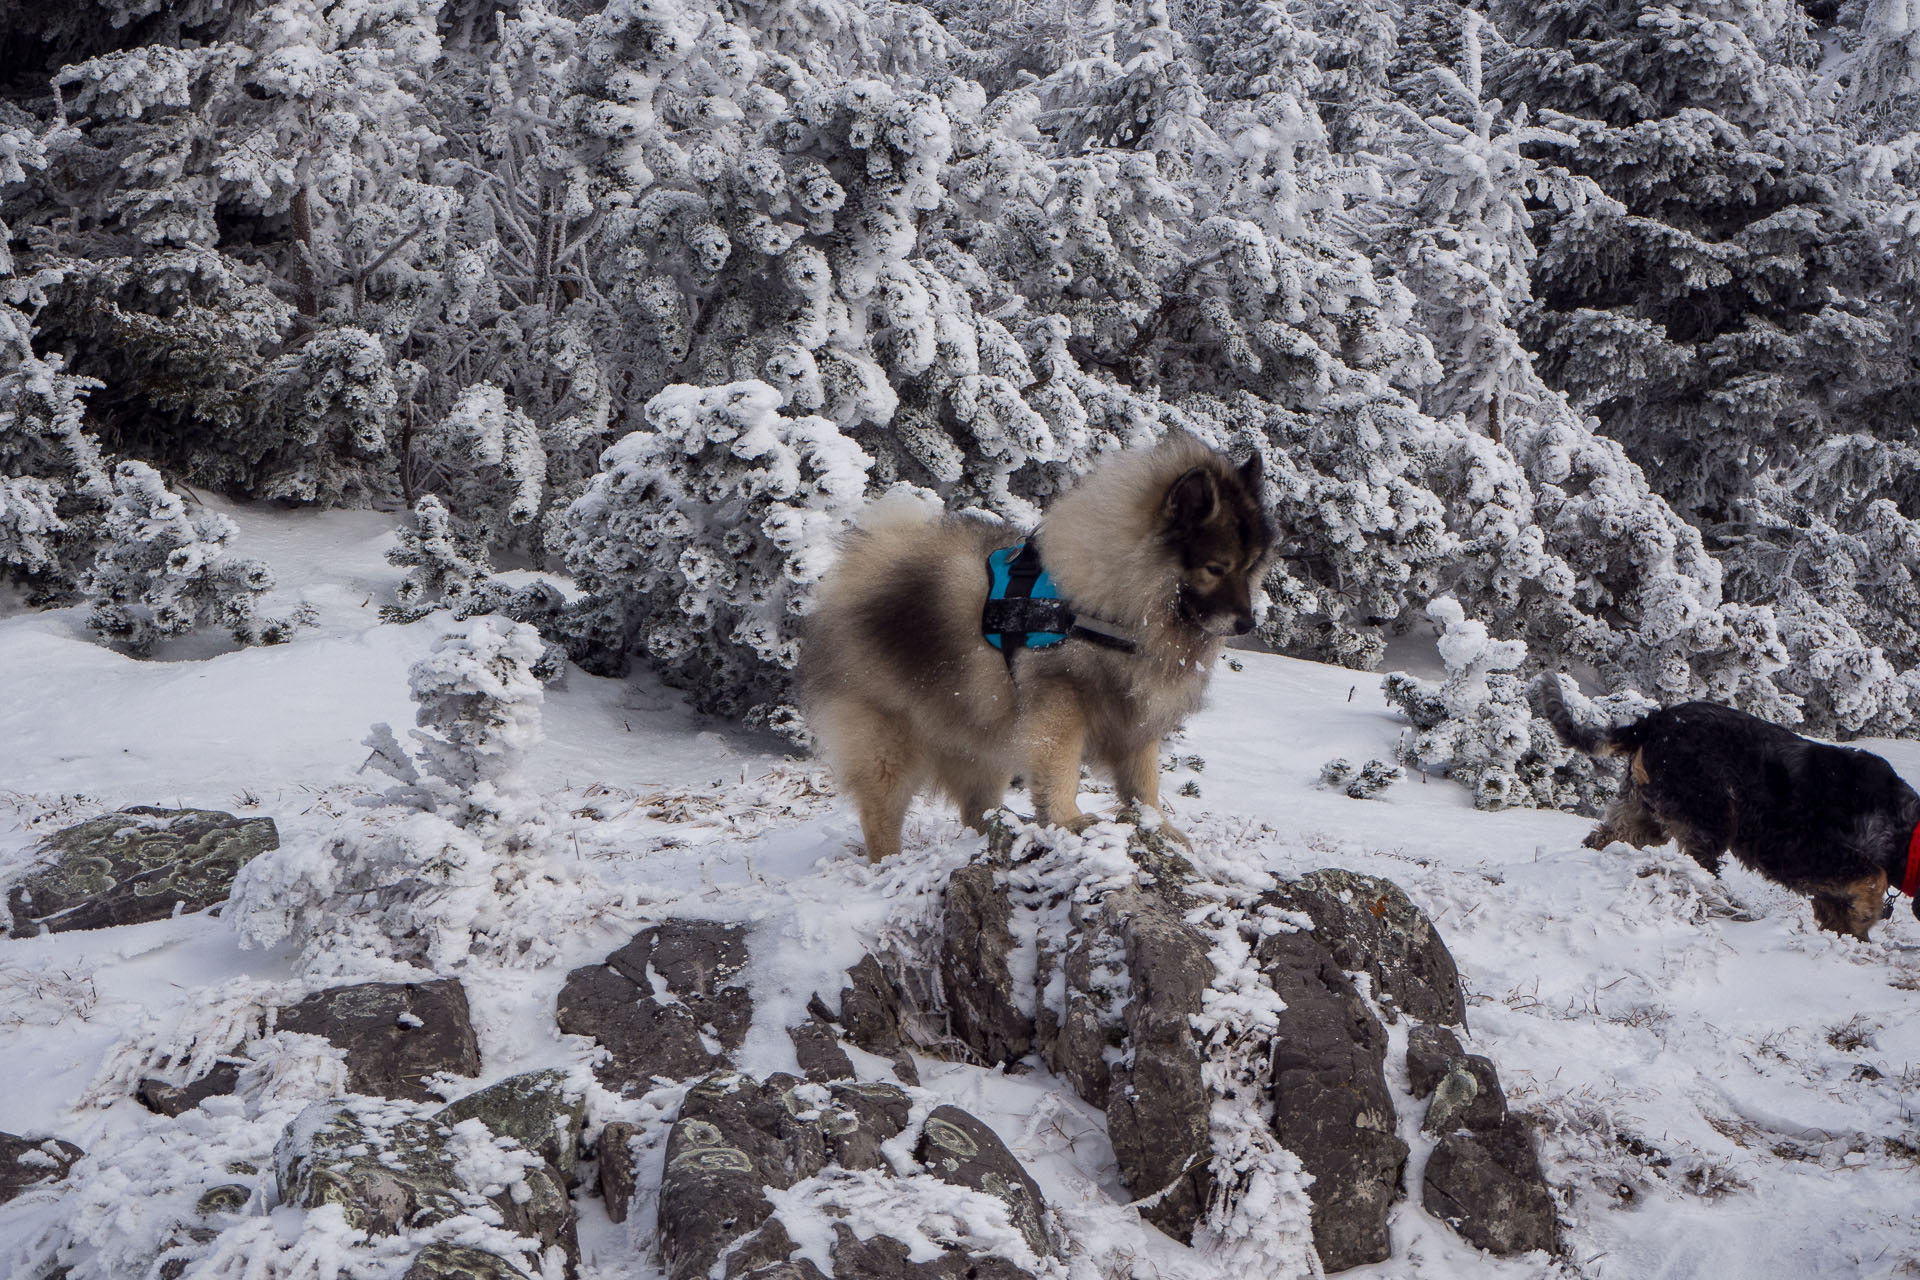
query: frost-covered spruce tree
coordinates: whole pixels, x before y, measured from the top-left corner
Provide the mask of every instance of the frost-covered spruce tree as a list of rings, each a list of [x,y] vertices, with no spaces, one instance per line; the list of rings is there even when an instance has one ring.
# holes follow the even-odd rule
[[[1893,546],[1920,491],[1905,430],[1920,359],[1911,322],[1910,218],[1914,172],[1895,146],[1849,147],[1846,132],[1873,126],[1871,114],[1813,89],[1807,11],[1763,5],[1608,6],[1556,0],[1544,6],[1495,6],[1491,12],[1513,40],[1494,61],[1490,82],[1580,141],[1565,162],[1595,180],[1615,204],[1543,212],[1534,292],[1543,300],[1522,327],[1546,377],[1618,439],[1726,569],[1724,593],[1746,612],[1745,634],[1775,653],[1782,719],[1801,715],[1815,732],[1901,731],[1911,722],[1899,672],[1920,662],[1900,608],[1906,588],[1896,559],[1870,566],[1854,559],[1866,545]]]
[[[310,973],[365,972],[368,964],[399,962],[442,973],[478,955],[499,961],[537,964],[551,957],[553,930],[581,905],[570,882],[562,881],[538,851],[549,817],[526,787],[521,766],[541,736],[542,668],[549,647],[532,626],[480,617],[459,632],[443,635],[409,673],[418,726],[404,746],[385,723],[372,726],[369,764],[395,784],[363,805],[360,817],[326,840],[286,846],[249,864],[237,880],[229,912],[248,942],[269,947],[289,938],[301,947],[303,967]]]
[[[871,459],[828,420],[818,416],[789,417],[781,412],[781,393],[762,382],[742,382],[711,389],[672,387],[655,396],[646,407],[647,429],[634,432],[605,451],[601,471],[568,514],[567,564],[586,596],[562,622],[578,655],[603,667],[643,652],[669,682],[688,690],[699,709],[790,728],[789,678],[796,659],[795,622],[832,557],[832,544],[864,497]]]
[[[36,355],[32,319],[14,301],[30,306],[35,291],[33,282],[17,280],[7,224],[0,220],[0,579],[25,586],[31,600],[56,600],[75,588],[94,551],[111,484],[98,444],[85,429],[85,395],[99,384],[68,372],[60,355]],[[26,182],[30,171],[46,167],[44,142],[31,128],[0,127],[0,190]]]
[[[286,640],[305,614],[282,618],[262,616],[259,598],[274,585],[274,575],[263,561],[239,556],[230,549],[238,529],[227,516],[205,512],[193,513],[148,464],[127,460],[113,470],[113,497],[102,519],[100,550],[78,586],[90,604],[88,625],[99,637],[136,655],[149,654],[158,642],[212,624],[243,644],[278,643]]]
[[[382,6],[285,0],[253,8],[170,13],[147,30],[148,39],[63,67],[56,76],[49,148],[61,184],[20,209],[43,229],[29,263],[50,272],[42,329],[79,371],[99,379],[109,447],[143,454],[204,482],[270,496],[331,503],[381,494],[393,474],[394,365],[380,331],[402,334],[409,265],[436,250],[454,193],[427,179],[423,165],[437,144],[419,100],[422,74],[438,55],[437,4],[424,0]],[[78,212],[54,231],[62,207]]]
[[[94,383],[68,373],[58,355],[43,359],[33,354],[30,323],[24,314],[0,302],[0,577],[24,586],[33,601],[55,601],[74,591],[97,549],[113,486],[96,440],[84,429],[84,397]],[[0,223],[0,244],[4,243],[5,227]]]

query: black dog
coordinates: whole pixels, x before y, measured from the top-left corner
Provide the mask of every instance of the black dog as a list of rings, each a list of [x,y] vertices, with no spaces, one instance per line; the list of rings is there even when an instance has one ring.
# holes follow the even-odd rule
[[[1816,742],[1754,716],[1719,704],[1695,701],[1657,710],[1632,725],[1601,729],[1575,723],[1557,677],[1545,677],[1535,685],[1543,715],[1567,745],[1591,755],[1628,757],[1627,776],[1603,820],[1584,843],[1599,849],[1616,840],[1644,848],[1672,840],[1705,869],[1718,876],[1722,854],[1729,851],[1745,866],[1795,891],[1809,894],[1819,927],[1866,939],[1873,924],[1891,912],[1884,895],[1890,884],[1913,896],[1920,879],[1920,797],[1879,755]]]

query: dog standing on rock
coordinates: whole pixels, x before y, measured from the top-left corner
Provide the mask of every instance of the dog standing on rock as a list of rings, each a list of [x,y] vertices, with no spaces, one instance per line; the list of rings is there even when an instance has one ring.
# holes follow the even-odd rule
[[[1253,595],[1273,549],[1258,454],[1241,466],[1183,432],[1153,447],[1115,454],[1052,504],[1029,539],[988,519],[938,512],[921,503],[882,500],[868,510],[822,584],[802,638],[801,695],[820,750],[857,806],[868,856],[874,862],[898,852],[905,814],[914,795],[935,788],[952,800],[977,830],[1017,775],[1025,775],[1041,821],[1079,831],[1094,820],[1076,807],[1082,760],[1112,773],[1121,801],[1159,807],[1159,750],[1162,739],[1198,708],[1224,639],[1253,629]]]
[[[1626,757],[1629,768],[1618,795],[1585,844],[1599,849],[1616,840],[1647,848],[1673,839],[1683,852],[1717,877],[1723,852],[1776,883],[1811,896],[1815,920],[1822,928],[1866,939],[1873,925],[1889,913],[1884,897],[1891,884],[1911,897],[1920,886],[1920,797],[1883,758],[1865,751],[1815,742],[1750,714],[1699,700],[1656,710],[1633,724],[1599,729],[1576,722],[1558,676],[1545,676],[1535,684],[1542,712],[1565,744],[1590,755]]]

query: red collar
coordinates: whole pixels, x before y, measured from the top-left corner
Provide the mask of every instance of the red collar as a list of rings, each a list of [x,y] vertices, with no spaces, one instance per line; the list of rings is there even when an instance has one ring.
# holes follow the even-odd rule
[[[1910,897],[1920,896],[1916,891],[1920,889],[1920,824],[1917,824],[1910,838],[1904,875],[1900,885],[1901,892]]]

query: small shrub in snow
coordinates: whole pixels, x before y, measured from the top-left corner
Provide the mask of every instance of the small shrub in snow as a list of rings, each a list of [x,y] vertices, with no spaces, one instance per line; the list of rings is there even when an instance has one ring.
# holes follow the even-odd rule
[[[1356,772],[1350,762],[1343,758],[1337,758],[1323,766],[1320,777],[1322,786],[1343,791],[1347,796],[1357,799],[1371,798],[1405,776],[1400,767],[1375,759],[1370,759]]]
[[[382,609],[382,617],[389,622],[412,622],[441,607],[461,620],[482,614],[498,614],[517,622],[539,623],[556,615],[564,603],[558,588],[543,580],[516,587],[495,580],[483,544],[460,534],[445,504],[433,495],[425,495],[414,504],[410,523],[398,530],[398,544],[386,553],[387,561],[409,571],[396,591],[397,604]],[[557,675],[562,658],[550,656],[542,668]]]
[[[263,617],[257,601],[275,582],[265,562],[235,555],[228,549],[237,532],[232,520],[214,513],[192,514],[152,468],[138,461],[121,462],[113,473],[114,496],[101,524],[104,543],[80,585],[91,602],[89,625],[102,638],[138,655],[149,653],[157,642],[212,623],[245,644],[283,642],[307,614],[283,618]]]
[[[309,972],[362,972],[368,964],[397,961],[444,972],[476,952],[533,963],[551,954],[555,923],[578,911],[580,894],[536,856],[548,820],[537,799],[525,796],[518,769],[540,737],[541,664],[550,650],[532,626],[480,617],[463,632],[443,636],[409,674],[419,722],[409,750],[385,724],[375,725],[368,739],[372,765],[396,780],[361,820],[322,843],[287,845],[250,863],[237,880],[228,913],[249,941],[266,947],[289,937],[300,946]]]
[[[602,470],[568,512],[567,565],[587,595],[562,623],[575,658],[590,669],[618,673],[635,652],[645,654],[668,682],[688,690],[700,710],[792,727],[787,688],[797,653],[795,629],[811,591],[833,556],[833,539],[862,500],[871,458],[827,418],[784,416],[781,395],[763,382],[746,381],[713,388],[670,386],[647,403],[647,429],[632,433],[602,454]]]
[[[389,801],[441,814],[467,827],[507,813],[506,794],[516,789],[518,767],[541,736],[542,682],[538,671],[548,656],[547,646],[531,626],[481,617],[463,632],[441,636],[430,655],[410,668],[410,684],[417,707],[416,751],[403,750],[386,724],[376,724],[366,743],[375,753],[372,763],[402,784],[386,796]]]
[[[1613,786],[1593,760],[1563,745],[1546,722],[1534,716],[1518,671],[1527,656],[1524,642],[1493,640],[1484,623],[1467,619],[1458,601],[1445,596],[1431,603],[1427,614],[1442,629],[1438,645],[1449,676],[1439,684],[1396,672],[1382,683],[1388,701],[1406,713],[1418,732],[1400,748],[1404,763],[1452,777],[1473,791],[1475,806],[1484,810],[1530,805],[1595,812]],[[1620,695],[1611,702],[1649,704],[1633,695]]]

